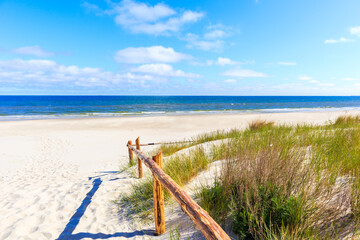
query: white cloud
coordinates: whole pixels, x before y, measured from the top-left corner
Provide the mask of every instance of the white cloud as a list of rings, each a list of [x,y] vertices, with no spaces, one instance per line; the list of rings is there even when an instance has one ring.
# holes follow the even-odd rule
[[[349,30],[352,35],[355,35],[360,37],[360,26],[355,26],[357,27],[351,27]]]
[[[310,83],[321,83],[319,81],[315,80],[309,80]]]
[[[223,82],[234,84],[237,83],[237,80],[233,79],[228,79]]]
[[[189,48],[194,48],[206,51],[212,50],[213,51],[218,51],[224,48],[225,42],[222,40],[212,40],[210,41],[201,39],[197,34],[189,33],[188,33],[185,39],[188,43],[186,46]]]
[[[148,6],[147,4],[133,1],[129,0],[123,0],[119,5],[115,5],[115,10],[117,14],[116,20],[119,24],[123,24],[125,25],[130,24],[134,24],[146,22],[151,22],[156,21],[160,19],[174,15],[176,12],[172,9],[163,3],[159,3],[153,6]]]
[[[336,85],[333,83],[318,83],[318,86],[325,87],[331,87]]]
[[[131,47],[120,50],[116,53],[115,57],[116,61],[124,63],[132,63],[136,64],[147,63],[154,63],[152,62],[161,63],[171,63],[178,62],[182,60],[187,60],[193,58],[189,55],[176,52],[173,48],[166,48],[162,46],[153,46],[151,47],[143,47],[135,48]]]
[[[313,77],[308,77],[310,76],[301,75],[303,76],[299,76],[298,79],[304,81],[308,81],[306,82],[314,84],[320,87],[328,87],[335,86],[335,84],[333,83],[327,83],[321,82],[317,80],[313,79]]]
[[[360,78],[354,78],[346,77],[348,78],[344,78],[341,80],[348,81],[360,81]]]
[[[225,26],[221,24],[217,24],[215,25],[211,25],[206,28],[207,32],[206,32],[201,36],[196,34],[190,33],[188,33],[184,39],[184,40],[188,42],[187,47],[190,48],[194,48],[206,51],[212,50],[213,51],[218,51],[222,50],[225,44],[225,42],[223,39],[231,35],[232,33],[232,28],[230,27]]]
[[[227,34],[222,30],[213,30],[204,34],[204,38],[211,39],[218,38],[222,38],[226,36]]]
[[[302,75],[303,76],[299,76],[298,79],[304,81],[308,81],[313,80],[313,78],[308,76]]]
[[[279,62],[276,64],[286,66],[294,66],[298,64],[295,62]]]
[[[159,79],[155,79],[152,75],[148,74],[118,73],[103,70],[99,68],[84,67],[82,68],[74,65],[66,66],[50,60],[31,60],[13,59],[15,60],[0,61],[0,82],[5,83],[9,83],[22,86],[28,84],[32,86],[50,86],[50,85],[71,87],[74,86],[93,87],[100,86],[117,86],[130,83],[136,83],[148,81],[156,82]]]
[[[84,2],[80,5],[90,12],[95,12],[95,14],[100,16],[105,14],[105,12],[96,5],[88,2]]]
[[[153,35],[168,35],[180,31],[184,24],[194,23],[200,20],[205,15],[201,12],[197,12],[189,10],[186,10],[180,13],[177,12],[172,8],[162,3],[159,3],[153,6],[148,4],[129,0],[124,0],[119,3],[110,3],[111,9],[106,11],[110,15],[115,15],[115,23],[134,33],[143,33]]]
[[[329,44],[342,43],[351,42],[355,41],[353,39],[349,39],[342,37],[339,39],[329,39],[324,41],[325,44]]]
[[[52,56],[55,54],[52,52],[46,51],[40,47],[38,46],[28,46],[24,47],[21,47],[13,50],[14,53],[22,55],[31,55],[39,57],[47,57]]]
[[[237,62],[232,60],[228,58],[218,57],[219,58],[215,61],[211,60],[207,60],[205,63],[201,63],[197,62],[193,63],[193,65],[202,66],[210,66],[217,65],[221,66],[232,65],[242,64],[239,62]]]
[[[201,76],[202,75],[191,73],[186,73],[181,70],[175,70],[171,65],[167,64],[145,64],[133,69],[132,71],[135,72],[145,73],[148,74],[161,76],[168,77],[176,77],[195,78],[200,78]]]
[[[242,69],[232,69],[227,71],[226,71],[221,74],[224,76],[234,77],[241,78],[263,78],[268,77],[268,75],[263,73],[257,72],[252,70]]]
[[[207,27],[207,31],[204,35],[204,38],[207,39],[216,39],[225,38],[230,36],[233,34],[233,30],[232,27],[226,26],[222,24],[216,24],[214,25],[210,25]]]
[[[219,57],[217,60],[216,64],[221,66],[230,65],[234,65],[239,64],[239,63],[228,58],[225,58]]]

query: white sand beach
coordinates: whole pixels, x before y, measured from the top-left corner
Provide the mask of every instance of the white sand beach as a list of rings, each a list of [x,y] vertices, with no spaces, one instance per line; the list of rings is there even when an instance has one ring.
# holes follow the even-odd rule
[[[245,128],[251,120],[260,119],[272,120],[277,124],[285,123],[290,124],[305,123],[322,124],[344,114],[360,114],[360,111],[342,112],[321,111],[311,112],[260,114],[228,114],[173,116],[106,118],[6,121],[0,122],[0,240],[9,239],[167,239],[168,235],[156,237],[153,234],[153,226],[148,224],[142,225],[125,216],[113,201],[120,195],[126,193],[131,185],[138,180],[126,171],[119,173],[120,167],[128,162],[127,141],[140,137],[142,143],[180,140],[192,137],[198,134],[220,129]],[[176,218],[185,219],[180,213],[166,217],[166,224],[174,225]],[[151,149],[143,147],[144,151]]]

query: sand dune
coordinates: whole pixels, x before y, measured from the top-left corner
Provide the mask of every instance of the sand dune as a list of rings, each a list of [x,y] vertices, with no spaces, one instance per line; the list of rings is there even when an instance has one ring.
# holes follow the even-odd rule
[[[131,184],[138,180],[125,171],[119,173],[120,166],[128,162],[126,144],[127,140],[141,136],[141,142],[153,142],[179,140],[217,129],[243,128],[253,119],[267,119],[282,123],[300,123],[304,122],[320,124],[333,119],[345,112],[308,112],[304,113],[244,114],[205,115],[122,118],[108,118],[22,121],[10,122],[0,122],[0,187],[1,191],[0,206],[0,239],[142,239],[157,238],[166,239],[166,236],[153,237],[153,228],[150,224],[143,225],[126,217],[113,201],[121,194],[126,193]],[[177,219],[184,219],[180,212],[168,210],[167,224],[173,226]],[[191,225],[186,231],[196,231]],[[350,112],[356,115],[360,112]]]

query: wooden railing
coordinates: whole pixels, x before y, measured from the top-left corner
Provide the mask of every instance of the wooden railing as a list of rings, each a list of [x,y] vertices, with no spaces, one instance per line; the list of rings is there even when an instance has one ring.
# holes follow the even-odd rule
[[[132,141],[128,142],[127,146],[129,150],[129,159],[132,164],[133,160],[133,152],[138,156],[138,164],[139,178],[142,178],[142,161],[150,169],[153,175],[154,187],[153,185],[154,193],[154,202],[155,234],[158,235],[165,233],[164,201],[164,197],[162,187],[166,188],[178,203],[182,209],[192,220],[204,235],[207,239],[216,240],[223,239],[230,240],[229,236],[224,231],[209,215],[206,211],[201,208],[185,191],[162,170],[162,153],[157,154],[151,159],[146,156],[140,150],[140,141],[138,137],[136,140],[136,148],[132,145]]]

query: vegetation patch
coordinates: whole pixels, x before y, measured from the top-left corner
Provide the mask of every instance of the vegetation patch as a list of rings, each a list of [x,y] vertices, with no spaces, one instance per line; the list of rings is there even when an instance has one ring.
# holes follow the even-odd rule
[[[182,187],[212,162],[220,159],[224,161],[219,175],[211,186],[202,186],[197,192],[198,201],[205,210],[228,231],[236,235],[238,239],[331,239],[344,237],[345,232],[356,231],[360,217],[360,117],[340,116],[335,122],[324,125],[298,125],[294,126],[276,125],[272,122],[260,121],[251,122],[246,130],[219,131],[199,136],[190,143],[179,143],[170,147],[165,145],[160,148],[169,155],[187,147],[215,140],[227,139],[220,144],[210,146],[207,152],[200,146],[185,154],[178,154],[164,161],[164,171]],[[121,202],[129,206],[132,213],[136,212],[142,216],[148,216],[152,211],[152,178],[149,177],[133,185],[129,195],[122,197]],[[165,192],[165,199],[169,199],[169,194]]]

